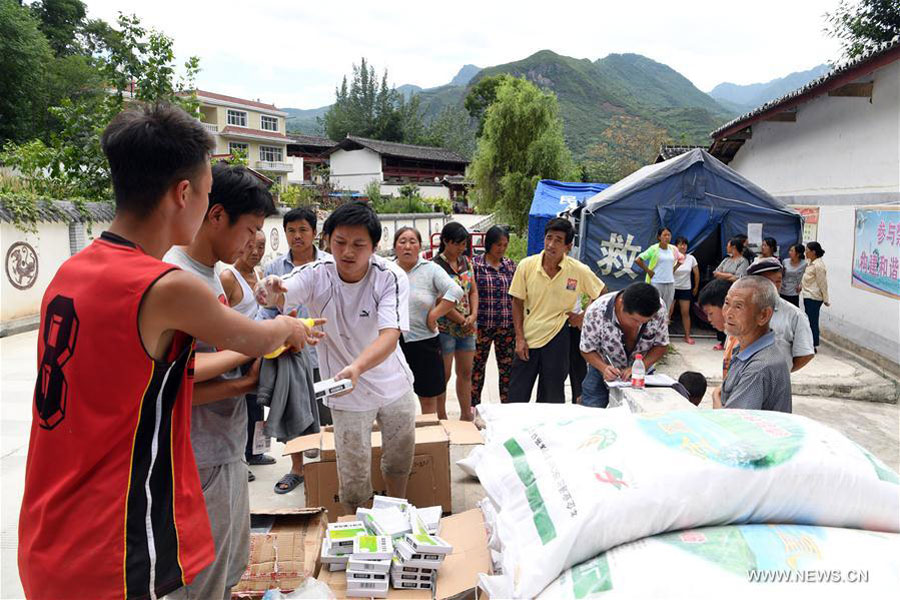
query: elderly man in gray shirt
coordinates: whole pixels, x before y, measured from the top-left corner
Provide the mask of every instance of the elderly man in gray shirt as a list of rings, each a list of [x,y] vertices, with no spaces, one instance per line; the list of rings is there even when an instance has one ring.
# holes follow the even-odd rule
[[[770,324],[771,330],[790,347],[788,362],[791,372],[795,372],[803,367],[813,359],[815,355],[812,332],[806,314],[800,309],[779,296]],[[747,270],[747,275],[758,275],[771,281],[777,290],[781,288],[784,271],[783,265],[774,257],[757,259]]]
[[[738,280],[728,292],[723,309],[726,333],[738,339],[727,374],[722,387],[722,403],[725,408],[756,409],[792,412],[791,386],[787,344],[780,340],[770,328],[770,322],[779,298],[777,290],[768,279],[758,276],[747,276]]]

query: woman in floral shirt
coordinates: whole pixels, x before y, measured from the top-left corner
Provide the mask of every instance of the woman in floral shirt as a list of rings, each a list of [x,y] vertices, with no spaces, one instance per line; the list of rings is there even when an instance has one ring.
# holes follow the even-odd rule
[[[469,234],[465,227],[455,221],[445,225],[442,231],[439,254],[433,261],[443,268],[463,291],[463,297],[448,315],[438,320],[438,324],[445,368],[446,381],[449,381],[454,359],[456,360],[456,391],[461,413],[461,420],[472,420],[471,402],[472,370],[476,344],[476,327],[479,301],[472,266],[465,253],[469,250]]]
[[[506,227],[495,225],[485,233],[485,253],[472,259],[479,302],[477,336],[472,381],[472,406],[478,406],[484,382],[485,367],[493,343],[499,375],[499,397],[502,404],[507,402],[511,370],[515,347],[515,333],[512,320],[512,302],[508,292],[516,267],[515,263],[505,255],[509,242],[509,235]]]

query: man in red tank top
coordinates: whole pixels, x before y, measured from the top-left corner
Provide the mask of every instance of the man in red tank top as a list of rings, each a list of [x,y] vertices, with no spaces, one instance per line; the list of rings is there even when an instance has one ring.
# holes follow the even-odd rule
[[[215,144],[200,123],[176,107],[160,105],[123,112],[111,121],[101,140],[109,161],[116,203],[116,215],[109,231],[61,266],[43,297],[38,344],[38,370],[19,530],[19,573],[28,599],[88,598],[93,599],[158,598],[188,584],[213,558],[214,550],[190,438],[195,337],[249,356],[259,356],[284,344],[301,347],[314,335],[296,319],[254,322],[225,307],[198,278],[159,260],[173,244],[190,244],[206,213],[211,183],[209,153]]]

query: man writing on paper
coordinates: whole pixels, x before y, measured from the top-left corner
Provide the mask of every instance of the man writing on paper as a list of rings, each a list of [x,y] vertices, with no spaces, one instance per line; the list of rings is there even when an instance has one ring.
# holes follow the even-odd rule
[[[582,405],[604,408],[609,404],[609,389],[605,382],[630,378],[632,365],[636,354],[642,354],[644,364],[648,369],[664,355],[669,342],[667,319],[668,312],[656,289],[650,284],[637,282],[620,291],[603,295],[587,309],[584,318],[580,350],[588,364],[588,373],[583,383]]]

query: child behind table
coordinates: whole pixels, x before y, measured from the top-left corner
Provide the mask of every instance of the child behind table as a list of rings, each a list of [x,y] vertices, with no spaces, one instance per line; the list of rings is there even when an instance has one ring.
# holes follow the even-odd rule
[[[707,381],[704,375],[698,372],[689,371],[685,371],[678,377],[678,383],[674,388],[687,398],[694,406],[699,406],[705,394],[707,387]]]

